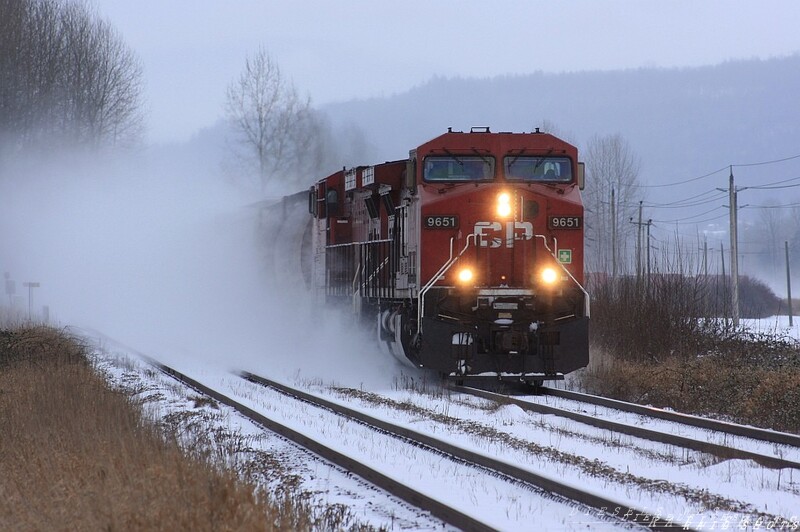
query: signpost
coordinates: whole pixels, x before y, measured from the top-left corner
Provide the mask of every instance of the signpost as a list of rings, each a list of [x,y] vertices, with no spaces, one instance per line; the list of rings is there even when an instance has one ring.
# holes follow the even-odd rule
[[[33,288],[41,287],[39,282],[24,282],[23,285],[28,288],[29,295],[28,308],[28,319],[30,322],[32,313],[31,311],[32,307],[32,294]]]
[[[16,288],[15,281],[11,280],[9,271],[4,273],[5,283],[5,292],[9,299],[9,306],[11,307],[13,304],[13,297],[16,292]]]

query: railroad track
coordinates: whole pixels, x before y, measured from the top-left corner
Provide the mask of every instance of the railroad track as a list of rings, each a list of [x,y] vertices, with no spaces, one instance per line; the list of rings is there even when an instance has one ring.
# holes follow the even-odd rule
[[[460,529],[480,531],[494,530],[481,522],[458,510],[392,479],[366,464],[352,458],[256,411],[233,399],[227,395],[200,382],[170,367],[149,358],[148,362],[164,373],[192,388],[198,392],[232,408],[250,420],[306,449],[330,462],[355,474],[376,486],[416,507],[428,512],[449,524]]]
[[[691,426],[759,440],[771,443],[788,445],[800,447],[800,439],[799,435],[742,425],[646,406],[636,404],[583,393],[546,387],[542,387],[542,392],[547,395],[584,402],[594,405],[606,407]]]
[[[591,458],[585,459],[574,451],[560,452],[558,443],[549,452],[546,437],[543,448],[534,443],[520,447],[525,441],[518,438],[508,444],[514,452],[501,451],[496,445],[505,446],[502,430],[493,435],[481,434],[475,442],[479,442],[480,454],[459,447],[468,444],[472,450],[475,446],[458,434],[472,433],[471,429],[459,421],[458,429],[447,429],[442,435],[447,441],[430,437],[444,429],[436,426],[440,421],[423,422],[428,416],[425,412],[413,410],[401,415],[380,413],[380,420],[363,412],[372,412],[376,404],[396,405],[401,402],[368,392],[323,386],[313,395],[249,373],[238,374],[241,379],[215,381],[215,389],[136,351],[138,356],[166,374],[183,382],[197,391],[233,408],[258,424],[336,465],[342,470],[351,472],[366,481],[457,528],[468,530],[487,530],[493,527],[480,519],[494,524],[495,528],[508,528],[485,514],[486,508],[479,510],[464,504],[465,497],[457,499],[441,491],[441,484],[480,477],[481,489],[469,488],[469,494],[484,493],[487,486],[494,490],[494,481],[505,494],[538,505],[549,505],[560,510],[546,510],[574,523],[596,520],[605,511],[605,516],[600,519],[608,524],[625,517],[631,523],[658,529],[687,525],[686,529],[699,525],[697,521],[683,521],[679,504],[676,513],[674,504],[667,515],[653,516],[652,507],[660,510],[658,497],[679,497],[687,501],[685,507],[689,513],[709,511],[712,519],[718,502],[723,509],[721,515],[739,515],[746,519],[783,519],[772,513],[764,513],[766,506],[755,507],[739,503],[727,493],[711,491],[706,497],[705,487],[679,483],[672,487],[660,476],[652,477],[630,474],[622,459],[622,468],[599,471],[597,478],[612,482],[608,489],[604,489],[604,481],[576,482],[576,478],[586,475],[593,476],[594,464],[607,468],[604,463]],[[389,469],[372,457],[350,452],[350,448],[337,445],[343,437],[352,441],[356,432],[366,433],[374,430],[381,435],[363,437],[363,442],[374,439],[383,450],[382,458],[392,460],[397,454],[402,456]],[[419,465],[412,476],[395,475],[399,468],[406,469],[407,447],[420,447],[424,473],[419,474]],[[437,490],[425,484],[428,468],[437,466],[446,462],[448,473],[439,477]],[[349,397],[344,402],[350,405],[355,398],[365,401],[366,408],[360,411],[323,399],[318,395]],[[288,403],[293,416],[288,425],[274,419],[290,419],[273,413],[271,404]],[[334,435],[315,432],[314,424],[324,415]],[[428,412],[447,412],[449,396],[439,396],[440,405],[432,407]],[[562,475],[558,462],[572,465],[584,473]],[[632,497],[628,493],[637,493],[638,485],[651,492],[655,499]],[[565,461],[557,455],[578,457],[578,461]],[[416,424],[426,433],[416,432],[407,428]],[[509,404],[513,398],[502,396],[500,404]],[[538,513],[520,513],[537,520]],[[399,425],[385,421],[389,417],[398,419]],[[295,422],[308,416],[308,425]],[[257,386],[269,388],[269,392],[259,392]],[[378,402],[372,403],[368,395],[376,396]],[[315,406],[302,407],[298,400]],[[593,437],[599,442],[606,436]],[[513,464],[526,464],[524,469]],[[314,389],[322,383],[310,384]],[[233,399],[241,397],[245,404]],[[629,450],[637,448],[629,443]],[[715,463],[700,459],[705,464]],[[327,410],[323,414],[315,409]],[[582,513],[577,520],[573,516]],[[344,421],[329,421],[338,418]]]
[[[673,445],[710,454],[722,459],[739,459],[752,460],[765,467],[779,469],[787,468],[800,469],[800,462],[783,458],[775,454],[766,454],[698,439],[614,421],[564,408],[557,407],[480,389],[462,386],[450,386],[453,390],[506,404],[512,404],[528,411],[562,417],[588,425],[660,443]],[[640,415],[729,435],[753,439],[777,445],[785,445],[800,448],[800,436],[704,418],[571,391],[542,387],[541,391],[543,395],[552,396]]]
[[[570,516],[575,516],[575,509],[591,519],[601,514],[603,509],[609,508],[613,510],[606,510],[606,516],[601,519],[610,524],[623,517],[628,517],[629,522],[656,528],[672,528],[687,525],[686,529],[692,526],[697,526],[699,522],[683,521],[679,515],[680,509],[676,512],[671,508],[672,514],[667,514],[666,519],[656,519],[645,511],[631,506],[645,505],[645,510],[652,508],[659,508],[660,503],[658,497],[669,497],[671,492],[675,497],[686,500],[687,507],[689,513],[700,512],[695,515],[703,515],[703,508],[709,511],[712,519],[717,515],[721,515],[724,519],[726,515],[743,516],[744,522],[748,519],[777,519],[777,522],[792,522],[773,513],[766,513],[767,507],[763,502],[759,502],[760,506],[755,507],[748,504],[739,504],[735,495],[731,490],[718,492],[714,490],[708,491],[708,487],[692,483],[681,483],[680,479],[673,487],[666,487],[670,482],[662,477],[660,473],[656,472],[656,476],[649,477],[646,473],[643,477],[635,473],[631,475],[624,459],[611,461],[621,462],[621,467],[619,464],[610,466],[611,473],[601,472],[596,478],[606,478],[605,482],[611,482],[610,489],[606,489],[603,480],[584,483],[575,480],[585,474],[593,477],[595,473],[589,473],[590,469],[585,468],[586,463],[596,463],[606,468],[604,458],[591,458],[592,454],[600,457],[603,453],[587,453],[588,458],[586,462],[561,462],[565,464],[573,464],[579,470],[585,472],[576,476],[572,473],[563,476],[559,471],[561,466],[557,466],[563,459],[556,456],[559,452],[561,435],[557,435],[556,446],[552,444],[552,435],[549,443],[546,436],[538,439],[539,432],[534,432],[538,436],[525,436],[523,430],[520,434],[523,439],[516,438],[515,442],[508,442],[508,449],[514,449],[517,455],[512,452],[502,451],[496,445],[506,446],[505,440],[497,438],[506,432],[503,428],[494,435],[486,435],[482,432],[478,441],[482,442],[479,446],[484,454],[478,454],[461,449],[456,445],[451,442],[461,442],[464,437],[450,437],[460,434],[473,433],[464,425],[465,421],[460,421],[461,416],[450,418],[459,421],[459,427],[443,435],[451,441],[444,441],[433,438],[428,435],[438,433],[441,429],[437,427],[436,423],[442,423],[438,418],[443,417],[449,417],[449,403],[453,399],[448,395],[434,395],[436,401],[425,406],[426,412],[411,410],[400,415],[396,413],[388,415],[378,414],[383,418],[391,417],[400,420],[401,427],[388,422],[383,419],[378,419],[365,414],[362,412],[371,412],[376,404],[406,404],[407,398],[400,401],[389,399],[390,396],[383,396],[367,392],[344,388],[333,386],[329,387],[318,383],[310,383],[311,388],[315,389],[320,388],[315,394],[334,397],[347,397],[344,402],[351,404],[357,398],[365,403],[366,409],[360,412],[331,401],[326,400],[305,391],[295,389],[257,376],[249,373],[243,373],[238,375],[242,380],[235,378],[231,380],[226,379],[219,381],[214,381],[219,388],[215,390],[205,384],[199,382],[180,372],[142,354],[133,350],[127,349],[129,352],[133,352],[142,359],[166,374],[183,382],[197,391],[233,408],[243,415],[252,419],[259,425],[280,435],[286,439],[296,442],[300,446],[338,466],[340,470],[349,471],[380,488],[384,491],[406,501],[415,507],[422,509],[439,518],[452,526],[468,530],[486,530],[492,528],[479,519],[485,518],[485,514],[473,509],[471,516],[464,512],[470,512],[470,507],[463,504],[463,498],[459,501],[454,501],[452,497],[441,496],[436,490],[430,490],[425,486],[415,490],[412,486],[420,486],[416,482],[425,477],[424,475],[401,481],[395,480],[400,477],[391,478],[393,474],[397,469],[396,463],[394,469],[389,468],[390,475],[382,474],[380,470],[382,464],[374,460],[366,459],[359,460],[352,457],[349,448],[336,447],[336,440],[340,434],[336,428],[337,422],[329,423],[329,426],[333,426],[334,438],[314,436],[314,431],[305,431],[312,436],[302,434],[305,429],[295,430],[285,424],[269,419],[274,416],[269,406],[271,401],[283,402],[282,397],[290,397],[315,405],[301,412],[301,416],[310,415],[309,419],[323,415],[312,409],[320,408],[329,411],[324,414],[331,417],[335,415],[341,418],[347,418],[357,421],[354,423],[341,421],[348,427],[355,425],[368,425],[371,429],[364,427],[358,430],[367,431],[373,429],[383,435],[370,437],[379,442],[380,446],[390,449],[382,454],[386,457],[392,457],[403,442],[423,449],[429,457],[431,452],[436,460],[456,464],[448,467],[454,470],[456,466],[460,468],[452,478],[476,477],[480,475],[490,476],[501,479],[508,486],[512,486],[523,500],[544,500],[546,504],[567,505],[567,511],[573,510]],[[601,398],[596,398],[596,402],[582,394],[576,394],[559,390],[552,391],[548,388],[545,393],[546,397],[551,395],[557,398],[552,401],[566,404],[573,401],[588,399],[582,403],[583,407],[571,405],[570,408],[591,411],[591,405],[598,404],[597,410],[615,407],[621,411],[629,411],[638,415],[640,412],[636,409],[642,409],[646,413],[654,409],[630,404],[630,410],[626,407],[627,403],[614,402]],[[751,456],[739,454],[735,457],[750,459],[760,463],[768,462],[770,467],[788,467],[797,468],[797,464],[790,460],[769,462],[771,458],[780,460],[782,456],[769,456],[765,455]],[[647,490],[651,490],[656,498],[648,500],[648,497],[638,498],[629,498],[627,485],[634,486],[641,486]],[[761,433],[760,441],[769,442],[775,442],[776,438],[770,438],[773,432],[744,426],[750,436],[750,431],[754,430]],[[601,440],[613,441],[614,437],[608,440],[606,435],[595,436],[592,434],[602,434],[595,431],[590,431],[586,433],[592,436],[584,441],[592,441],[603,444]],[[741,473],[744,461],[741,466],[734,464],[733,471],[742,476],[745,480],[750,479],[749,483],[742,486],[752,486],[753,474],[747,475]],[[797,487],[792,488],[791,472],[788,476],[789,487],[785,486],[782,493],[797,493]],[[783,435],[779,437],[780,445],[789,445],[794,435]],[[420,434],[410,430],[406,427],[414,426],[418,422],[422,428],[428,434]],[[500,404],[513,404],[516,399],[508,396],[500,396]],[[698,464],[701,468],[718,462],[697,458]],[[626,448],[638,453],[639,443],[629,442],[625,444]],[[523,447],[519,446],[519,442],[524,444],[528,437],[532,437],[531,442],[542,442],[544,447],[532,443]],[[521,469],[507,463],[526,463],[529,470]],[[786,454],[796,459],[800,454],[800,450],[796,448],[791,452]],[[665,412],[666,419],[660,423],[673,422],[671,412]],[[621,433],[625,432],[624,427],[629,427],[625,423],[622,427],[614,426],[613,431]],[[435,415],[430,417],[430,422],[426,423],[423,421],[428,418],[427,412],[437,413],[442,412],[442,416]],[[595,489],[593,493],[582,493],[584,491],[575,487],[581,488],[586,487]],[[718,500],[721,504],[723,514],[715,514]],[[531,467],[538,473],[540,469],[539,463],[543,466],[541,470],[547,472],[542,475],[530,472]],[[515,419],[514,417],[506,418],[505,415],[517,416],[510,410],[499,419]],[[536,425],[540,425],[545,429],[551,422],[543,420],[545,424],[541,425],[542,421],[535,421]],[[598,426],[594,420],[605,421],[596,416],[590,416],[593,420],[589,425]],[[262,386],[271,390],[267,393],[259,392],[257,386]],[[560,482],[555,479],[566,478],[572,482],[570,485]],[[247,404],[241,404],[231,397],[242,397]],[[652,452],[641,446],[643,456],[653,456],[646,454]],[[500,456],[507,462],[502,462],[492,459],[491,456]],[[582,457],[580,450],[576,455],[574,450],[568,450],[567,454],[572,453],[578,457]],[[785,514],[786,497],[784,496],[778,504],[783,504]],[[778,487],[780,490],[780,470],[773,473],[778,476]],[[302,410],[297,406],[291,407],[296,414]],[[469,406],[467,402],[456,401],[457,405]],[[580,412],[573,412],[563,417],[568,418],[573,417],[572,414],[580,414]],[[485,411],[486,405],[476,406],[480,411]],[[612,500],[612,497],[627,501],[622,503]],[[535,520],[537,514],[524,513]],[[699,423],[706,423],[710,421],[697,418]],[[579,438],[582,431],[579,430],[573,434]],[[721,454],[731,457],[730,451],[726,451]],[[370,395],[377,397],[375,401],[366,397]],[[555,450],[552,454],[548,449],[548,444]],[[542,492],[553,494],[542,498]],[[730,479],[731,469],[728,465],[728,480]],[[674,414],[681,419],[687,417],[680,414]],[[415,402],[416,390],[410,401]],[[445,504],[441,500],[449,500],[451,505]],[[254,403],[250,397],[260,398]],[[684,455],[683,462],[678,462],[684,464],[688,455]],[[759,477],[757,480],[763,484],[763,477]],[[709,493],[710,497],[706,499],[703,493]],[[468,415],[463,419],[469,422],[470,416]],[[768,508],[772,509],[772,500],[770,500]],[[673,520],[673,514],[678,516],[678,520]],[[572,447],[572,442],[567,441],[568,447]],[[483,480],[484,486],[489,486],[489,483]],[[328,443],[328,445],[320,444],[321,440]],[[561,434],[561,429],[557,429],[556,434]],[[386,434],[393,434],[393,438],[387,437]],[[493,407],[489,404],[489,411],[493,411]],[[545,413],[551,414],[556,413],[551,410]],[[763,446],[767,447],[772,444],[763,443]],[[637,487],[633,487],[633,493],[636,493]],[[424,467],[428,467],[430,462],[426,462]],[[427,403],[431,399],[427,399],[422,403]],[[530,405],[518,405],[523,408]],[[504,488],[510,493],[511,488]],[[385,466],[381,471],[387,472]],[[264,411],[271,413],[265,416]],[[629,464],[633,465],[635,461],[630,461]],[[509,528],[502,525],[498,528]],[[668,506],[675,503],[667,502]],[[228,390],[222,393],[218,390]],[[526,409],[537,408],[541,405]],[[559,513],[559,515],[566,515],[566,513]],[[494,527],[498,527],[496,520]],[[541,455],[542,458],[533,458]],[[554,464],[548,461],[555,460]],[[568,437],[573,437],[570,432]],[[251,383],[245,383],[245,379]],[[733,431],[729,431],[726,433],[734,433]],[[352,437],[352,431],[348,437]],[[534,504],[542,504],[541,501]],[[537,521],[531,521],[532,525]],[[310,385],[306,384],[304,389]],[[733,424],[722,424],[726,426]],[[309,421],[309,426],[313,425]],[[297,427],[301,425],[291,425]],[[508,434],[513,434],[512,430]],[[661,452],[656,449],[656,453]],[[491,455],[489,458],[485,454]],[[615,486],[617,482],[621,484]],[[431,494],[436,495],[431,498]],[[698,493],[703,498],[698,497]],[[728,502],[732,505],[727,506]],[[330,447],[332,443],[334,448]],[[234,384],[238,382],[242,384]],[[598,492],[601,496],[597,496]],[[640,502],[646,500],[648,502]]]
[[[675,525],[646,512],[628,505],[572,486],[482,454],[477,453],[423,433],[369,415],[340,404],[306,392],[248,372],[241,372],[240,376],[249,381],[268,387],[316,406],[362,423],[382,432],[410,442],[414,445],[430,448],[445,455],[529,485],[608,514],[611,518],[613,512],[624,520],[658,530],[665,530]]]
[[[585,506],[584,515],[606,515],[601,520],[633,523],[655,530],[672,529],[676,524],[646,511],[538,474],[469,450],[450,443],[377,418],[328,400],[247,372],[238,374],[243,379],[328,411],[370,427],[383,434],[389,434],[412,445],[430,450],[458,463],[482,470],[486,474],[505,479],[510,482],[525,485],[546,493],[548,497],[575,507]],[[451,526],[464,530],[494,530],[494,528],[463,512],[392,478],[370,466],[311,438],[233,399],[229,396],[155,360],[148,359],[149,363],[168,375],[201,393],[231,407],[241,414],[269,430],[303,447],[329,461],[355,474],[391,494],[439,518]]]

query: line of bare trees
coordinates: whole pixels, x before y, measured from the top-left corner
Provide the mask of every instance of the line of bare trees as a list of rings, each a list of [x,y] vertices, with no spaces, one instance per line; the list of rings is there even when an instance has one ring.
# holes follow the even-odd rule
[[[20,149],[57,144],[81,144],[98,145],[128,143],[140,138],[142,125],[141,106],[142,68],[136,56],[125,44],[116,30],[95,15],[85,3],[66,0],[0,0],[0,136],[6,149]]]

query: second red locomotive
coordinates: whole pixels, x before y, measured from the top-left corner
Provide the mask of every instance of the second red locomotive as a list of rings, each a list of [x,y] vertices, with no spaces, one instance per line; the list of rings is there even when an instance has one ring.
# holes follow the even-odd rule
[[[575,147],[546,133],[491,133],[488,128],[474,128],[468,133],[450,131],[410,151],[408,159],[341,170],[317,182],[310,190],[309,205],[312,216],[312,287],[322,300],[343,303],[375,325],[380,342],[397,357],[460,381],[479,378],[542,383],[588,365],[589,296],[584,288],[583,172]]]

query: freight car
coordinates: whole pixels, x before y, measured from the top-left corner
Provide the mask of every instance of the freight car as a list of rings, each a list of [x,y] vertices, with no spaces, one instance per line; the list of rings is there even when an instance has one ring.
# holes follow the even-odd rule
[[[581,198],[585,171],[574,146],[540,130],[530,133],[493,133],[487,128],[473,128],[468,132],[449,131],[411,150],[407,159],[345,169],[319,180],[310,188],[308,203],[311,216],[311,286],[320,301],[343,305],[374,326],[380,344],[400,360],[437,371],[443,376],[460,381],[482,379],[519,381],[535,384],[559,378],[588,364],[589,296],[584,287],[584,211]]]

